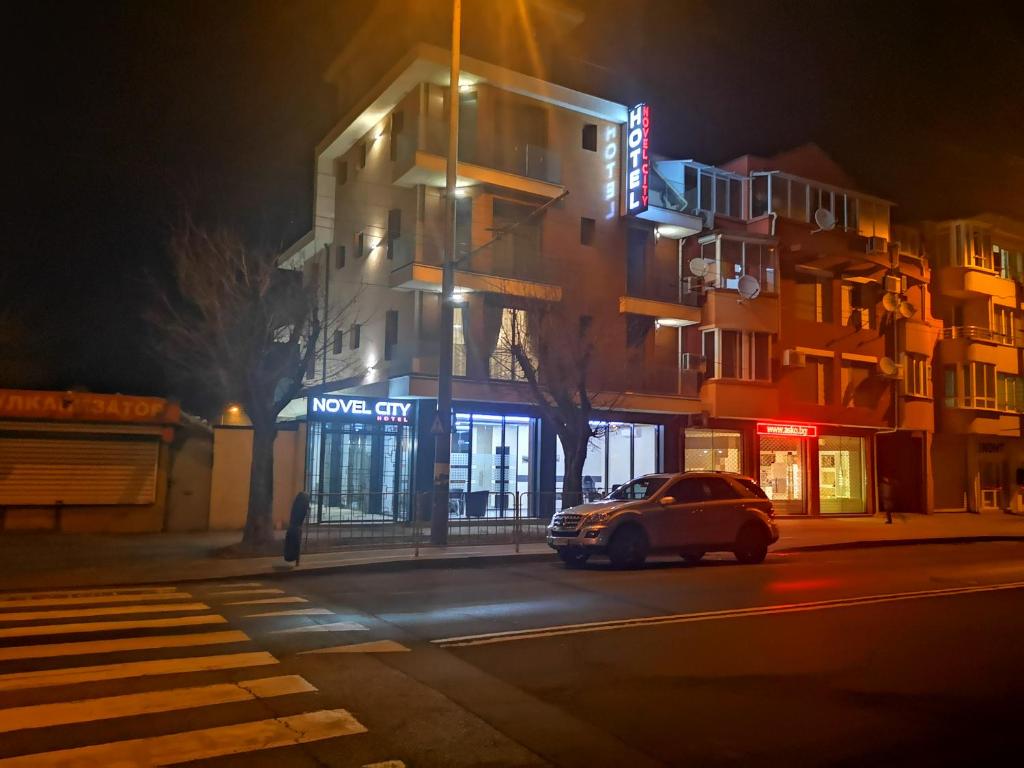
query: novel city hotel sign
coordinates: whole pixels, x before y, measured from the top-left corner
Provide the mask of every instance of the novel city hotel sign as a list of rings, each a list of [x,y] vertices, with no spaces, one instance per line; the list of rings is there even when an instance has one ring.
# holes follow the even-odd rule
[[[648,210],[650,161],[649,148],[650,120],[650,109],[647,104],[641,103],[629,109],[626,130],[626,214],[637,215]]]
[[[403,423],[410,423],[410,414],[413,404],[407,401],[375,400],[360,398],[325,396],[309,398],[309,420],[322,420],[326,418],[346,418],[353,421]]]

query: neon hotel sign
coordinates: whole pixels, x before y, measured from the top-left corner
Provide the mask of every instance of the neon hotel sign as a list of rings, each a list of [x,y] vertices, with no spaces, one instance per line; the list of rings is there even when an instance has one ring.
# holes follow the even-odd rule
[[[377,401],[359,398],[326,397],[310,397],[309,406],[310,416],[348,416],[355,420],[401,423],[408,423],[412,402],[381,400]]]
[[[626,130],[626,213],[635,215],[648,210],[650,160],[649,153],[650,109],[647,104],[641,103],[629,109]]]

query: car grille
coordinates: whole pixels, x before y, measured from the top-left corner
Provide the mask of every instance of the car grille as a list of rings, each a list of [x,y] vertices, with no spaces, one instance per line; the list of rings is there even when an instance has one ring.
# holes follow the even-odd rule
[[[551,530],[551,536],[556,537],[569,537],[574,538],[578,536],[578,531],[574,530],[569,531]]]
[[[561,513],[555,515],[552,520],[552,527],[563,529],[577,529],[583,520],[583,515],[578,513]]]

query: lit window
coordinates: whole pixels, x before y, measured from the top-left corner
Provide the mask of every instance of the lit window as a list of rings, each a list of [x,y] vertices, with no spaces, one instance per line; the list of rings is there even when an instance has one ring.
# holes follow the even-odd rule
[[[931,367],[927,357],[909,353],[905,358],[904,394],[916,397],[931,397]]]

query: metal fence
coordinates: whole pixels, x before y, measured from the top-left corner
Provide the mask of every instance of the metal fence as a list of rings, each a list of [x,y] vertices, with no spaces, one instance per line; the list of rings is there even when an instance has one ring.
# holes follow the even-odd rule
[[[430,546],[430,531],[433,500],[432,491],[415,493],[399,492],[312,493],[310,499],[310,510],[303,532],[303,552],[323,551],[335,548],[397,546],[420,548]],[[484,544],[509,544],[517,546],[526,542],[542,542],[552,514],[562,508],[563,500],[560,492],[506,492],[479,491],[466,494],[454,492],[449,496],[448,521],[448,546],[470,546]],[[589,502],[602,494],[597,491],[588,491],[584,500]]]

